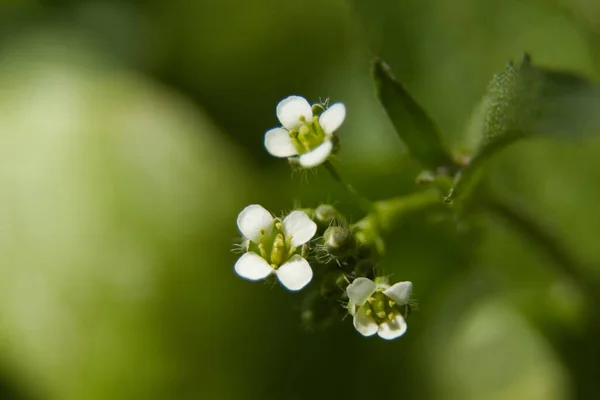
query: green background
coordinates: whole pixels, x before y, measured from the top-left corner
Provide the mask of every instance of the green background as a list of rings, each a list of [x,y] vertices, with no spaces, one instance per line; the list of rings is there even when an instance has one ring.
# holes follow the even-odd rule
[[[578,72],[596,81],[600,78],[600,7],[595,0],[532,0],[288,1],[277,0],[133,1],[2,1],[0,7],[0,398],[13,400],[180,399],[541,399],[598,398],[591,381],[600,374],[599,367],[587,359],[566,361],[556,349],[561,338],[582,338],[570,344],[582,351],[596,340],[584,321],[598,311],[598,304],[586,304],[578,287],[558,272],[546,254],[493,216],[482,214],[472,223],[407,219],[386,237],[388,251],[380,266],[397,280],[412,280],[420,310],[409,317],[407,335],[392,342],[359,336],[348,318],[324,331],[307,333],[300,322],[301,295],[240,279],[234,272],[237,213],[247,204],[260,203],[277,214],[298,204],[309,207],[332,201],[354,221],[363,216],[326,172],[293,176],[285,161],[270,157],[263,148],[263,133],[276,125],[275,106],[284,97],[297,93],[313,102],[329,97],[346,105],[348,116],[339,133],[343,147],[335,166],[366,197],[376,200],[413,191],[420,167],[410,159],[377,100],[370,76],[371,61],[377,56],[387,61],[405,86],[438,123],[445,139],[456,152],[470,150],[469,119],[493,74],[527,50],[537,65]],[[571,141],[532,140],[515,145],[495,159],[489,170],[494,188],[508,197],[517,197],[545,219],[593,276],[600,274],[599,211],[600,141],[592,137]]]

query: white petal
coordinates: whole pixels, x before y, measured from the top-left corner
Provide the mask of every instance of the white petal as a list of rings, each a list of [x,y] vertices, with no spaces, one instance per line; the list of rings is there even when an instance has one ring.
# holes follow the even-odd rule
[[[300,117],[304,117],[305,121],[309,122],[313,119],[312,108],[308,101],[302,97],[298,96],[290,96],[279,102],[276,109],[277,117],[284,128],[288,130],[297,129],[303,124]]]
[[[376,284],[368,278],[362,277],[357,277],[347,288],[347,293],[350,301],[354,303],[358,306],[362,306],[371,296],[376,290]]]
[[[388,288],[383,293],[390,298],[400,305],[407,304],[410,298],[412,291],[412,283],[407,281],[408,282],[399,282]]]
[[[291,246],[297,247],[309,241],[315,234],[317,230],[317,224],[311,220],[305,212],[301,211],[292,211],[283,221],[283,231],[286,237],[291,237]]]
[[[354,326],[358,332],[365,336],[371,336],[378,332],[378,326],[372,317],[366,314],[366,307],[360,307],[354,316],[353,321]]]
[[[274,223],[274,219],[270,212],[259,205],[255,204],[247,207],[239,213],[237,220],[237,224],[239,229],[243,236],[255,243],[259,243],[263,232],[267,235],[271,233]]]
[[[247,252],[238,259],[234,267],[237,274],[244,278],[254,281],[266,278],[270,274],[275,271],[264,259],[254,252]]]
[[[326,140],[320,145],[311,151],[303,154],[299,158],[299,163],[302,167],[309,168],[315,167],[321,164],[326,161],[330,154],[333,149],[333,144],[331,140]]]
[[[313,272],[308,262],[299,255],[294,255],[290,260],[277,269],[276,273],[281,283],[288,289],[292,291],[300,290],[310,282],[313,276]]]
[[[275,157],[290,157],[298,154],[297,149],[292,140],[288,131],[283,128],[275,128],[266,132],[264,140],[264,144],[268,152]]]
[[[339,128],[342,124],[345,118],[346,114],[346,110],[344,104],[340,103],[335,103],[322,113],[319,118],[319,123],[326,134],[331,134]]]
[[[380,325],[377,334],[382,338],[388,340],[394,339],[401,336],[405,333],[407,329],[407,325],[403,317],[398,314],[393,320],[389,320],[386,322]]]

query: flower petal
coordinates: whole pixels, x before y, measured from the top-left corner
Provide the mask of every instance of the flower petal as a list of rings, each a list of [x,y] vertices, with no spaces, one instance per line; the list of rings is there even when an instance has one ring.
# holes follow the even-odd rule
[[[376,288],[376,284],[368,278],[362,277],[358,277],[348,286],[346,290],[350,301],[354,303],[358,306],[362,306],[371,296],[375,292]]]
[[[359,333],[366,337],[371,336],[378,332],[378,326],[374,319],[370,316],[366,314],[367,307],[360,307],[354,316],[353,321],[354,326]]]
[[[266,278],[270,274],[275,271],[264,259],[254,252],[247,252],[240,257],[235,264],[234,268],[236,273],[243,278],[254,281]]]
[[[275,157],[290,157],[298,154],[298,151],[292,140],[291,136],[287,130],[283,128],[275,128],[266,132],[264,140],[264,144],[268,152]]]
[[[407,304],[410,298],[412,291],[412,283],[408,281],[406,282],[399,282],[388,288],[383,293],[390,298],[400,305]]]
[[[345,119],[346,114],[346,110],[344,104],[340,103],[335,103],[322,113],[319,118],[319,123],[326,134],[331,134],[339,128],[342,124]]]
[[[302,117],[309,122],[313,119],[312,108],[308,101],[302,97],[298,96],[290,96],[279,102],[276,109],[277,117],[284,128],[288,130],[297,129],[303,124]]]
[[[284,264],[276,270],[276,274],[283,286],[292,291],[297,291],[301,289],[309,283],[313,276],[313,272],[308,262],[299,255],[295,255]]]
[[[255,243],[259,243],[263,233],[267,235],[271,233],[274,223],[274,219],[270,212],[259,205],[255,204],[247,207],[239,213],[237,220],[237,224],[239,229],[243,236]]]
[[[333,142],[330,140],[326,140],[320,145],[311,151],[300,155],[299,159],[299,163],[302,167],[309,168],[315,167],[326,161],[330,154],[333,149]]]
[[[291,246],[297,247],[309,241],[315,234],[317,230],[317,224],[311,220],[305,212],[301,211],[292,211],[283,221],[283,231],[286,237],[291,238]]]
[[[381,338],[388,340],[394,339],[401,336],[405,333],[407,329],[407,325],[402,315],[398,314],[393,320],[389,320],[379,325],[378,334]]]

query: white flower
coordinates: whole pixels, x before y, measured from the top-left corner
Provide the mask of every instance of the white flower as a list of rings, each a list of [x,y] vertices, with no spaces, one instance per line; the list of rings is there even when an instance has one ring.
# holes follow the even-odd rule
[[[345,119],[346,111],[345,106],[341,103],[335,103],[329,107],[318,116],[313,116],[313,110],[307,100],[299,96],[289,96],[278,104],[276,112],[282,127],[272,129],[266,132],[264,141],[267,151],[274,156],[284,158],[297,158],[299,165],[305,168],[315,167],[327,160],[334,148],[334,133],[341,125]]]
[[[247,243],[247,252],[238,259],[234,268],[237,274],[244,278],[254,281],[263,279],[274,273],[287,289],[294,291],[300,290],[312,280],[313,272],[308,262],[300,255],[302,246],[314,237],[318,226],[302,211],[292,211],[282,222],[260,205],[249,205],[238,215],[237,224]]]
[[[355,329],[364,336],[371,336],[377,333],[381,338],[389,340],[402,336],[407,331],[407,325],[402,314],[402,308],[408,304],[412,290],[412,282],[399,282],[390,287],[386,284],[377,284],[366,277],[358,277],[346,288],[349,299],[348,309],[353,318]]]

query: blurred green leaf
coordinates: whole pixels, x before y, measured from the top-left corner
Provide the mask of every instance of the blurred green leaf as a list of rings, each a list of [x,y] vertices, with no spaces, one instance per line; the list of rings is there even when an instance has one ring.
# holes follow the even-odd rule
[[[408,148],[411,155],[424,165],[431,168],[453,165],[453,163],[441,140],[441,136],[435,122],[430,118],[422,107],[414,100],[401,83],[395,79],[388,65],[378,59],[374,66],[374,77],[379,99],[391,120],[398,134]]]
[[[0,250],[3,255],[0,288],[0,361],[10,365],[11,380],[22,381],[37,398],[70,399],[164,399],[197,381],[201,383],[190,389],[189,398],[237,398],[235,387],[203,385],[208,381],[217,382],[226,375],[214,354],[221,351],[210,337],[220,335],[223,318],[232,313],[225,301],[217,307],[197,307],[226,292],[217,284],[232,273],[228,264],[234,215],[243,203],[245,190],[243,160],[195,105],[142,77],[111,63],[86,44],[60,34],[44,31],[28,39],[9,42],[1,54],[0,77],[0,144]],[[204,357],[212,360],[209,371],[196,361]]]
[[[520,139],[533,136],[554,137],[579,137],[600,131],[600,87],[584,78],[568,72],[553,71],[533,66],[529,56],[525,55],[517,66],[510,62],[501,73],[495,75],[489,85],[487,93],[483,100],[482,139],[478,150],[458,181],[453,192],[452,198],[463,192],[478,178],[480,169],[490,157],[494,156],[497,152]]]

